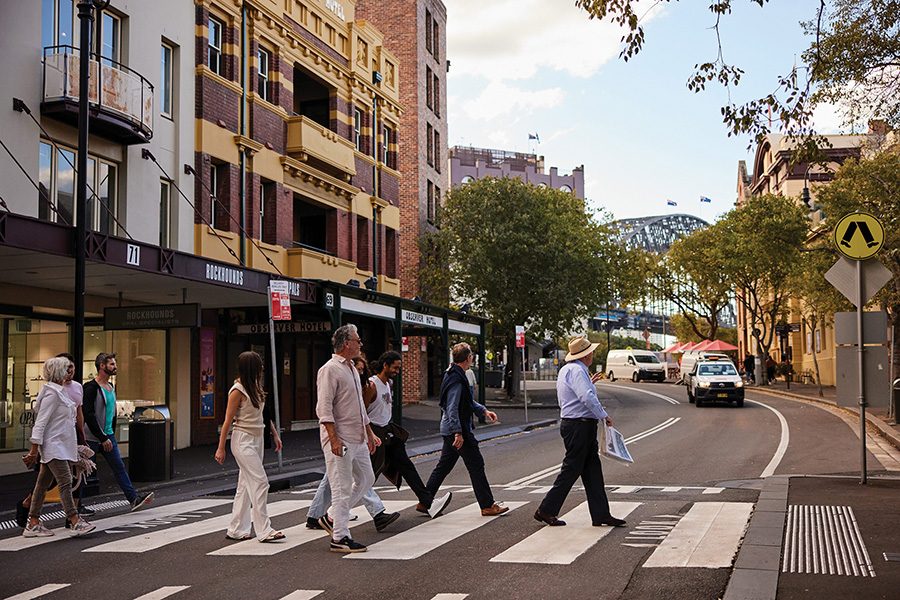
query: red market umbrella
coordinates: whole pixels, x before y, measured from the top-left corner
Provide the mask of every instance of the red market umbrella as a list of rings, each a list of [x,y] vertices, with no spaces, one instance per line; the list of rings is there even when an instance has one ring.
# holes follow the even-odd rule
[[[712,342],[709,340],[704,340],[692,348],[693,351],[700,351],[709,350],[709,346]]]
[[[696,347],[697,343],[691,342],[686,342],[678,351],[683,353],[684,352],[693,351]]]
[[[702,350],[711,351],[733,351],[738,349],[736,346],[720,340],[710,341],[709,345],[705,346]]]
[[[665,353],[674,353],[679,352],[680,347],[684,345],[683,343],[676,342],[676,343],[672,345],[664,350],[662,351]]]

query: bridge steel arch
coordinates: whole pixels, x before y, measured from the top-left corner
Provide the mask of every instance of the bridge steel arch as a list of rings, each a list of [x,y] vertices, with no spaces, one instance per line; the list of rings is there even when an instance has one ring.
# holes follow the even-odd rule
[[[622,233],[622,242],[627,246],[632,248],[639,247],[652,252],[660,254],[666,253],[675,241],[697,230],[707,227],[709,223],[695,216],[686,214],[671,214],[618,220],[613,223]]]

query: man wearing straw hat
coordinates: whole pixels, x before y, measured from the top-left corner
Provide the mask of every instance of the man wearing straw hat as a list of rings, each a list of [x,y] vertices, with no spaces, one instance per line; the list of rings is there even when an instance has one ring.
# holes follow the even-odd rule
[[[587,498],[593,526],[624,526],[626,521],[612,516],[605,490],[599,454],[598,424],[601,420],[612,426],[612,420],[601,405],[597,396],[595,385],[601,374],[590,375],[589,368],[593,360],[593,353],[599,344],[589,342],[585,336],[578,336],[569,341],[565,366],[560,369],[557,380],[557,394],[561,412],[560,432],[566,451],[559,475],[533,516],[537,520],[551,526],[563,526],[567,523],[557,518],[562,506],[575,481],[581,476]]]

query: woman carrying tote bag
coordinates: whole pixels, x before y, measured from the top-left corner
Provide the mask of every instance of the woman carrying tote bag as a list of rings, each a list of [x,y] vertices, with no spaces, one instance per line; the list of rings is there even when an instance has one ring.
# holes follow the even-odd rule
[[[23,533],[24,537],[47,537],[55,535],[40,522],[40,516],[46,492],[55,479],[58,483],[60,496],[71,536],[80,536],[91,532],[96,528],[78,515],[72,494],[72,482],[71,463],[79,461],[75,425],[77,403],[68,395],[63,387],[70,362],[66,357],[56,357],[46,361],[43,366],[43,377],[47,382],[41,393],[40,407],[30,440],[32,444],[30,452],[23,457],[26,466],[31,466],[40,458],[41,466],[31,498],[28,520]]]
[[[284,534],[272,528],[266,505],[269,485],[263,464],[264,432],[267,421],[271,429],[276,452],[281,452],[282,444],[278,430],[270,419],[264,418],[265,393],[263,389],[263,363],[258,353],[248,351],[240,354],[238,362],[238,378],[229,392],[225,417],[215,458],[220,465],[224,463],[226,438],[231,428],[231,450],[240,469],[232,512],[232,519],[225,536],[229,539],[242,540],[251,539],[251,522],[259,542],[269,542],[284,539]]]

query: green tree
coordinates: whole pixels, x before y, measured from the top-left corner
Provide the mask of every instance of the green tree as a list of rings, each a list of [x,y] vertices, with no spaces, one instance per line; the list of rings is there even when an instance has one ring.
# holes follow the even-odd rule
[[[519,356],[515,349],[514,326],[523,324],[531,337],[559,337],[572,329],[592,313],[605,292],[620,249],[616,236],[605,215],[594,216],[587,212],[583,201],[569,193],[533,186],[514,178],[486,178],[454,189],[449,193],[442,211],[439,231],[432,235],[427,243],[442,250],[442,256],[423,256],[422,278],[429,286],[449,288],[452,297],[470,302],[474,311],[491,318],[493,335],[505,338],[513,374],[517,373]],[[512,378],[508,378],[507,389],[512,396]]]
[[[834,263],[837,257],[828,245],[820,241],[816,246],[801,254],[792,287],[799,304],[799,311],[801,319],[808,331],[816,331],[818,327],[832,325],[835,312],[849,309],[849,304],[843,297],[825,278],[825,274]],[[816,352],[812,352],[816,380],[820,398],[823,394],[820,369]]]
[[[900,71],[897,67],[900,54],[900,2],[884,0],[833,0],[810,3],[809,21],[802,24],[809,43],[799,62],[793,56],[785,57],[785,63],[792,66],[775,78],[774,92],[741,104],[731,102],[731,88],[738,86],[744,73],[740,66],[726,63],[721,25],[736,3],[743,1],[764,7],[768,0],[714,0],[709,3],[714,42],[712,59],[696,63],[686,85],[690,90],[699,92],[712,82],[729,89],[729,103],[720,110],[729,135],[751,134],[758,140],[770,132],[773,115],[777,128],[798,140],[800,147],[812,152],[826,142],[814,134],[812,116],[817,105],[826,102],[837,104],[845,109],[845,119],[849,122],[862,122],[874,118],[883,118],[896,127],[900,122]],[[635,0],[576,0],[575,4],[587,12],[590,17],[615,23],[623,28],[621,58],[627,61],[641,51],[645,42],[645,33],[641,23],[644,5]],[[660,0],[673,4],[679,0]]]
[[[682,318],[694,335],[702,339],[717,339],[721,312],[730,303],[734,288],[722,267],[725,249],[716,241],[722,232],[714,225],[697,231],[673,243],[666,255],[660,258],[648,280],[653,290],[653,294],[675,305],[681,313]]]
[[[808,231],[805,211],[790,199],[781,196],[762,195],[728,212],[717,224],[720,234],[715,238],[723,257],[722,267],[736,290],[736,302],[747,311],[749,323],[759,357],[767,357],[774,338],[774,327],[788,312],[788,302],[799,258]],[[757,381],[765,381],[763,377],[757,377]]]
[[[893,273],[893,278],[872,301],[888,312],[893,329],[893,340],[894,374],[900,373],[900,293],[900,156],[893,153],[882,153],[867,159],[858,160],[850,159],[839,168],[833,181],[818,191],[817,200],[823,207],[829,226],[833,226],[844,215],[857,210],[864,210],[878,217],[884,226],[885,240],[883,248],[877,257]],[[900,396],[895,392],[892,404],[893,414],[897,415]]]

